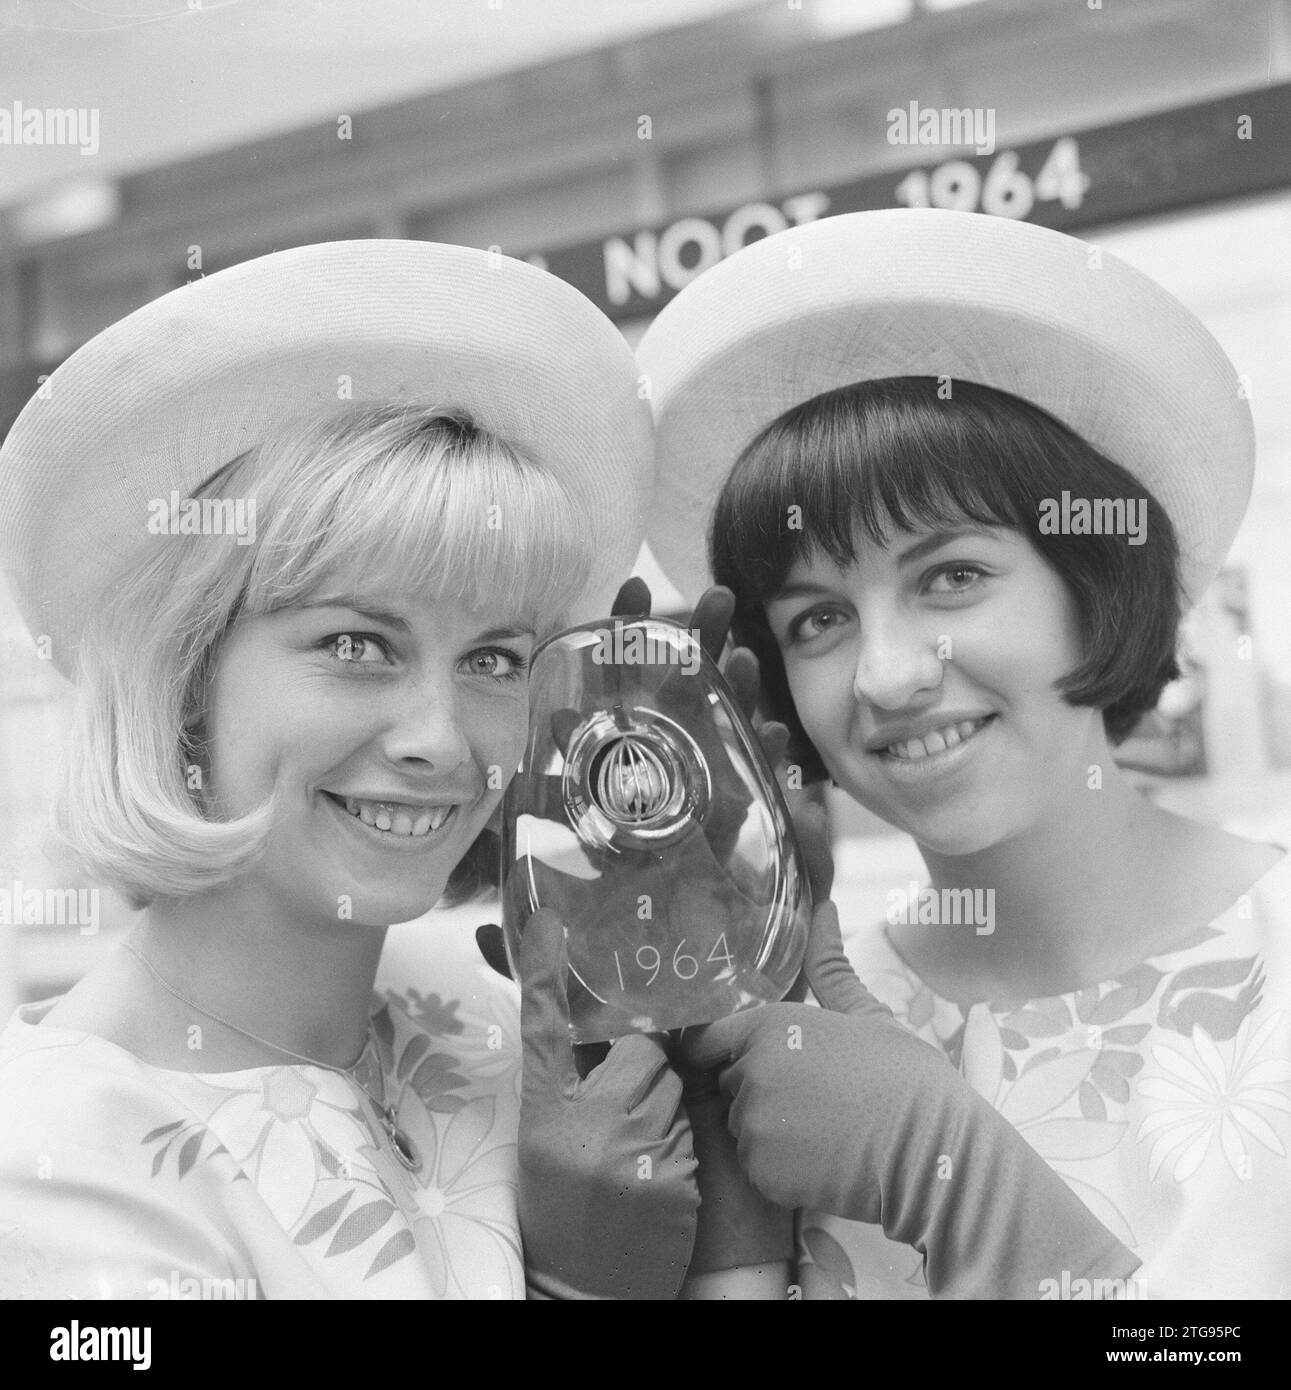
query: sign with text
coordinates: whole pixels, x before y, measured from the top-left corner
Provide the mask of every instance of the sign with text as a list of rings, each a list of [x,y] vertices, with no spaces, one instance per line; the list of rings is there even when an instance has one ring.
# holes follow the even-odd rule
[[[664,225],[632,228],[595,240],[534,253],[528,258],[572,283],[617,321],[650,316],[699,273],[754,240],[828,215],[890,207],[938,207],[1018,218],[1069,231],[1291,185],[1291,84],[1282,84],[1183,108],[976,154],[969,146],[961,156],[704,214],[682,216]]]

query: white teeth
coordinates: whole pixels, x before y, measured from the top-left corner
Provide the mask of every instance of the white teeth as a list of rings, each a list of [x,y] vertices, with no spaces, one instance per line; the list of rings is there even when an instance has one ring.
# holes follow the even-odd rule
[[[913,737],[907,740],[889,745],[883,752],[900,760],[916,761],[954,747],[969,738],[985,724],[986,718],[975,720],[968,720],[931,731],[921,737]]]
[[[453,810],[453,806],[413,806],[401,804],[366,801],[353,797],[346,797],[344,804],[347,812],[367,825],[395,836],[416,838],[428,835],[442,826]]]

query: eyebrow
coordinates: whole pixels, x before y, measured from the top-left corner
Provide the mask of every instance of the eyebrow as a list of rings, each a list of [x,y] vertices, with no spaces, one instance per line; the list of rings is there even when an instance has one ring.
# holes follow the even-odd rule
[[[963,527],[945,531],[935,532],[911,545],[897,556],[899,564],[905,564],[921,558],[945,545],[969,537],[976,537],[989,540],[995,539],[990,530],[980,527]]]
[[[767,603],[775,603],[796,598],[828,593],[829,591],[826,586],[798,582],[782,586],[777,592],[766,600]]]
[[[301,603],[295,606],[302,610],[325,608],[343,608],[354,612],[369,621],[386,626],[405,634],[411,631],[410,625],[405,618],[389,610],[380,607],[361,597],[341,595],[329,595]],[[535,629],[522,625],[503,625],[488,629],[476,635],[474,640],[483,641],[513,638],[523,636],[536,637]]]
[[[995,538],[990,531],[980,527],[967,527],[935,532],[912,544],[896,556],[899,565],[908,565],[945,546],[967,537],[977,537],[990,540]],[[785,584],[768,599],[768,603],[831,592],[827,586],[801,582]]]
[[[302,611],[324,608],[343,608],[355,612],[367,620],[384,625],[405,633],[411,631],[407,620],[397,614],[382,608],[361,597],[344,595],[326,595],[294,605]]]
[[[536,629],[521,625],[516,626],[501,626],[489,629],[477,635],[477,640],[495,640],[526,636],[531,638],[536,636]]]

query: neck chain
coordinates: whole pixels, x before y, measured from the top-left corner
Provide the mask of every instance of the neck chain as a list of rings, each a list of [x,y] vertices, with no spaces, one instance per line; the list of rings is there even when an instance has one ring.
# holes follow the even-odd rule
[[[304,1055],[257,1035],[202,1007],[167,981],[150,961],[128,940],[122,946],[147,969],[163,990],[195,1012],[256,1043],[303,1063],[325,1069],[347,1078],[363,1093],[374,1109],[398,1160],[409,1171],[420,1171],[422,1160],[415,1145],[398,1124],[394,1107],[388,1103],[385,1078],[369,1019],[364,1047],[355,1063],[348,1067],[339,1067]],[[373,1043],[377,1072],[381,1077],[381,1097],[375,1096],[356,1073],[368,1051],[368,1043]]]

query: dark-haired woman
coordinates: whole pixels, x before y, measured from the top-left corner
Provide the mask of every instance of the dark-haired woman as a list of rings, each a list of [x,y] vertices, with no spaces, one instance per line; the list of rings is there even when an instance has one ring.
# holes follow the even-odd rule
[[[876,930],[852,923],[847,950],[862,979],[910,1030],[939,1048],[1060,1174],[1096,1216],[1146,1263],[1128,1287],[1099,1288],[1070,1270],[1053,1270],[1039,1296],[1285,1296],[1291,1288],[1291,967],[1285,946],[1291,867],[1284,850],[1174,815],[1143,798],[1115,764],[1113,751],[1174,676],[1178,619],[1219,570],[1246,505],[1252,474],[1252,427],[1236,371],[1201,323],[1148,278],[1064,235],[1016,222],[968,214],[898,211],[835,218],[755,244],[695,281],[657,320],[638,349],[654,395],[661,474],[649,539],[683,591],[700,582],[699,539],[707,524],[713,577],[736,592],[735,636],[759,655],[770,712],[789,723],[803,775],[823,777],[916,840],[931,881]],[[924,1292],[919,1258],[862,1221],[845,1145],[818,1141],[853,1104],[864,1053],[838,1063],[850,1020],[830,1021],[831,1065],[790,1066],[768,1039],[810,1011],[787,1004],[715,1024],[695,1048],[696,1060],[723,1065],[742,1162],[763,1190],[803,1206],[800,1279],[808,1295],[906,1298]]]

